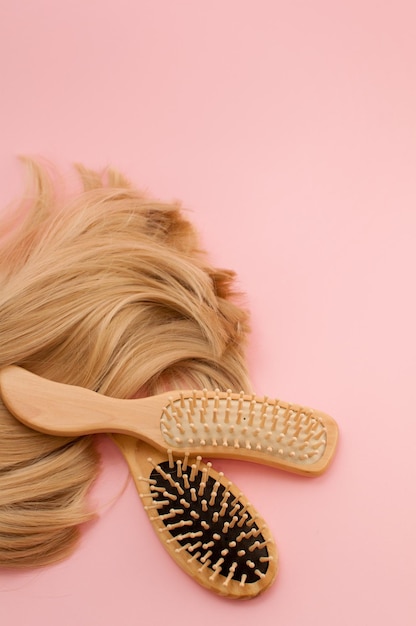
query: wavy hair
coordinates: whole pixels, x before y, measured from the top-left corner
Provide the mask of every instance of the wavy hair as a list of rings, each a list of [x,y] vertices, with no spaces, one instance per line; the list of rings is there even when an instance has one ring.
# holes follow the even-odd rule
[[[13,216],[14,228],[5,220],[0,230],[3,242],[0,253],[0,367],[17,364],[52,380],[85,387],[120,399],[149,395],[177,387],[250,389],[244,353],[248,324],[247,312],[236,303],[233,272],[212,267],[200,249],[197,234],[179,205],[155,201],[133,187],[124,177],[114,170],[98,173],[77,165],[83,188],[73,196],[62,196],[58,176],[36,161],[26,160],[31,182]],[[87,493],[99,470],[99,461],[92,437],[74,438],[53,437],[34,432],[15,420],[0,401],[0,565],[11,567],[33,567],[59,561],[72,551],[78,539],[80,525],[94,514],[87,506]]]

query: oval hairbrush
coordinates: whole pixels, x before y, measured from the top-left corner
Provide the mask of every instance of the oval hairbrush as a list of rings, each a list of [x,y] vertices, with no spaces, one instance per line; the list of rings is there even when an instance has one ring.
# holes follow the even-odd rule
[[[128,464],[149,519],[164,547],[179,566],[201,585],[216,593],[229,598],[242,599],[252,598],[265,591],[275,579],[278,566],[277,552],[273,538],[268,527],[245,497],[222,473],[217,473],[210,464],[204,464],[200,458],[186,456],[175,460],[171,453],[164,454],[144,442],[125,435],[111,436],[120,448]]]
[[[336,422],[326,414],[299,406],[250,394],[214,391],[172,391],[141,399],[126,400],[107,397],[84,388],[53,382],[16,366],[10,366],[0,371],[0,388],[4,403],[15,417],[32,428],[49,434],[74,436],[104,432],[130,435],[141,439],[162,451],[172,450],[175,455],[188,451],[208,457],[234,458],[268,465],[304,475],[319,475],[325,471],[334,454],[338,433]]]

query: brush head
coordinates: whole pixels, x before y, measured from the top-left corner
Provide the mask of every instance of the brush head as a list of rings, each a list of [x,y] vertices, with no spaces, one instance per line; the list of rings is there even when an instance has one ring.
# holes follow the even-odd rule
[[[201,585],[221,595],[231,598],[252,598],[266,590],[275,579],[278,562],[275,544],[267,525],[241,492],[221,473],[216,472],[210,463],[204,464],[200,457],[190,459],[187,455],[180,459],[175,458],[169,453],[166,459],[148,457],[141,462],[141,469],[146,471],[136,478],[145,509],[162,543],[177,563]]]
[[[283,468],[302,473],[319,473],[324,470],[332,455],[336,443],[337,429],[335,422],[329,416],[310,409],[273,399],[240,393],[213,391],[180,392],[170,397],[162,412],[161,423],[161,433],[166,444],[177,450],[193,449],[198,451],[204,449],[204,455],[215,456],[221,451],[222,457],[224,448],[228,450],[228,456],[255,460],[269,464],[280,464]]]

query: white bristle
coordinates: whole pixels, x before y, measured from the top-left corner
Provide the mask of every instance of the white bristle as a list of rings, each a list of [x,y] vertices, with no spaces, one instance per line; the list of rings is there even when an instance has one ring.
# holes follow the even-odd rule
[[[168,406],[163,409],[161,420],[161,432],[166,442],[178,449],[184,449],[190,446],[207,448],[230,447],[236,450],[243,449],[249,452],[263,454],[301,465],[313,464],[324,454],[327,434],[325,424],[308,410],[266,398],[259,398],[254,395],[246,396],[242,393],[234,394],[229,390],[225,392],[204,392],[193,391],[191,395],[181,392],[177,399],[170,397]]]

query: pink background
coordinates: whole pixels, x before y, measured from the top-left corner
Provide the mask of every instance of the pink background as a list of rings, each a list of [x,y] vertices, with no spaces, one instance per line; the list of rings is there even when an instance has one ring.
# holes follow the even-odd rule
[[[0,1],[0,199],[2,207],[22,191],[22,174],[16,154],[42,154],[68,170],[74,160],[96,168],[111,164],[126,172],[136,183],[165,199],[179,198],[190,208],[214,263],[237,270],[254,318],[249,363],[257,392],[320,408],[335,417],[341,428],[338,454],[328,474],[314,481],[243,463],[216,462],[246,493],[269,522],[280,549],[281,569],[277,583],[263,596],[246,604],[224,600],[201,589],[170,561],[152,532],[131,482],[120,498],[128,470],[110,442],[101,441],[105,468],[94,495],[104,513],[87,530],[76,554],[59,566],[24,573],[0,572],[0,623],[9,626],[182,624],[238,624],[415,626],[416,620],[415,375],[416,145],[416,52],[414,0],[332,0],[212,0],[22,1]]]

